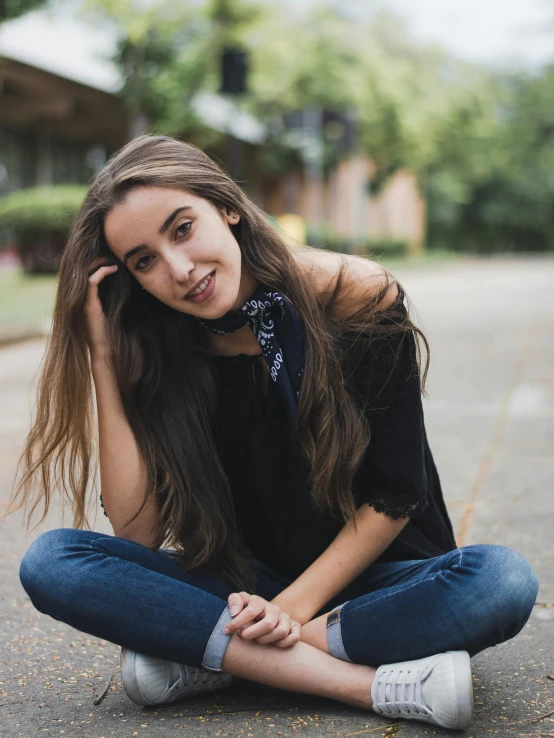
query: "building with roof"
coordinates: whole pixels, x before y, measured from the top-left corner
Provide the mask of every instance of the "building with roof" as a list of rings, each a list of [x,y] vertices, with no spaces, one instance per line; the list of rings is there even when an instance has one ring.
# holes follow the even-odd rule
[[[32,186],[65,183],[87,184],[109,156],[136,133],[136,121],[131,120],[118,93],[121,88],[119,73],[110,58],[115,50],[116,38],[108,29],[92,31],[81,22],[46,11],[36,11],[0,26],[0,196],[14,190]],[[317,213],[316,227],[330,230],[338,241],[349,243],[372,239],[405,239],[413,252],[420,249],[424,239],[425,205],[418,190],[415,177],[409,172],[398,172],[377,197],[370,197],[367,186],[372,168],[370,159],[354,155],[339,163],[326,181],[311,182],[300,164],[284,175],[269,174],[260,163],[267,134],[264,125],[225,97],[204,91],[193,100],[195,116],[208,128],[221,134],[213,152],[219,160],[226,160],[225,138],[239,142],[243,166],[241,184],[256,203],[271,214],[295,213],[310,222]]]

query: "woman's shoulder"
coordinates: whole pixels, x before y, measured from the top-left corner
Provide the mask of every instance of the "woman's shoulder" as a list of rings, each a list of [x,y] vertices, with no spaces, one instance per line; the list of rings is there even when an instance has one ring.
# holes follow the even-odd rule
[[[308,280],[318,296],[331,295],[335,289],[341,266],[344,265],[344,269],[341,289],[337,297],[337,308],[344,317],[355,312],[382,293],[381,298],[375,307],[376,310],[384,310],[394,303],[399,293],[394,277],[381,265],[369,259],[353,255],[306,247],[294,251],[296,263]]]

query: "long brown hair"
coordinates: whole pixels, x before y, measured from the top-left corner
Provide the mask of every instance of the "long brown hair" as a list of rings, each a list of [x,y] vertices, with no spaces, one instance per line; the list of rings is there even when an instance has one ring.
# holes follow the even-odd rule
[[[83,313],[90,264],[100,256],[114,257],[104,237],[103,223],[107,214],[133,187],[163,186],[187,190],[220,208],[228,207],[242,216],[233,230],[241,250],[243,263],[257,281],[282,292],[294,305],[304,326],[306,341],[305,365],[297,415],[289,427],[294,443],[307,463],[314,505],[348,521],[356,514],[352,482],[370,441],[370,427],[364,412],[347,389],[344,358],[355,343],[365,346],[382,333],[418,333],[427,348],[427,363],[422,379],[423,389],[428,366],[428,347],[425,339],[396,301],[387,311],[386,326],[376,310],[394,280],[384,268],[366,303],[346,314],[339,307],[349,295],[348,261],[344,258],[335,283],[316,295],[308,277],[262,211],[252,203],[236,183],[202,151],[189,144],[165,136],[143,136],[132,141],[112,157],[90,187],[62,256],[52,329],[39,382],[36,415],[17,468],[21,476],[4,517],[25,505],[28,528],[35,510],[42,501],[44,521],[55,489],[72,508],[74,528],[88,527],[87,503],[97,475],[97,446],[91,370]],[[162,512],[153,547],[173,546],[185,567],[210,566],[241,588],[252,588],[254,575],[234,519],[231,489],[213,441],[213,424],[217,411],[217,387],[205,329],[191,316],[171,309],[144,290],[122,264],[115,275],[100,284],[100,296],[108,322],[117,380],[128,419],[147,468],[148,486],[140,508],[126,525],[133,521],[153,494],[158,498]]]

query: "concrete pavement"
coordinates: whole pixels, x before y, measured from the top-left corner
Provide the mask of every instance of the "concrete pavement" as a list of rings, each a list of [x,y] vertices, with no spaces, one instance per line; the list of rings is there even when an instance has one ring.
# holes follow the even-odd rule
[[[529,623],[515,639],[475,657],[475,719],[465,736],[554,736],[554,716],[540,718],[554,709],[554,500],[554,379],[554,258],[496,259],[474,260],[395,271],[414,303],[416,320],[430,340],[432,357],[425,408],[428,433],[460,544],[489,542],[510,546],[526,556],[540,579],[539,599]],[[56,507],[43,525],[27,536],[17,514],[0,525],[0,737],[42,735],[127,738],[133,736],[164,738],[184,734],[241,738],[279,736],[401,736],[449,735],[448,731],[406,722],[392,722],[327,701],[240,683],[212,697],[157,709],[141,710],[128,700],[121,687],[116,646],[80,633],[35,611],[16,576],[20,559],[33,538],[45,530],[71,524],[69,517],[62,521]],[[0,349],[0,505],[9,497],[15,463],[28,426],[30,389],[45,345],[40,340]],[[92,701],[104,689],[113,671],[114,679],[105,699],[97,706]],[[112,533],[99,510],[94,529]]]

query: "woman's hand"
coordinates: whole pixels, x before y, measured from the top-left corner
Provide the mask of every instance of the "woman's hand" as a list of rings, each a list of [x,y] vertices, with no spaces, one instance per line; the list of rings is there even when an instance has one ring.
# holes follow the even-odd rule
[[[118,265],[109,265],[107,257],[101,257],[92,262],[89,269],[88,285],[84,308],[89,348],[93,359],[98,358],[107,358],[109,354],[109,344],[107,334],[107,321],[98,294],[98,285],[105,277],[116,272]]]
[[[224,633],[229,634],[238,633],[244,640],[254,640],[262,644],[272,644],[282,648],[290,647],[300,640],[301,626],[277,605],[271,603],[261,597],[243,592],[231,594],[228,599],[229,610],[234,619],[224,629]]]

